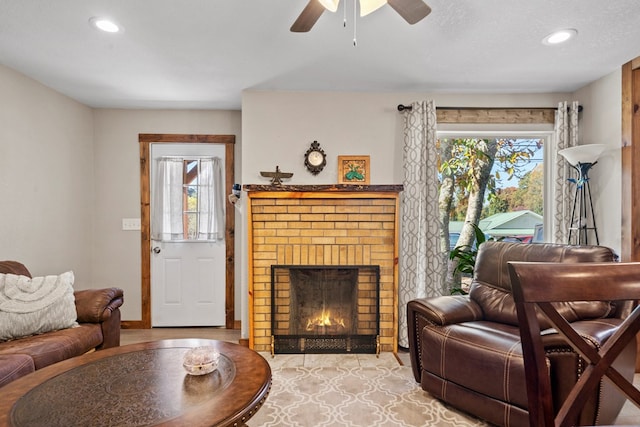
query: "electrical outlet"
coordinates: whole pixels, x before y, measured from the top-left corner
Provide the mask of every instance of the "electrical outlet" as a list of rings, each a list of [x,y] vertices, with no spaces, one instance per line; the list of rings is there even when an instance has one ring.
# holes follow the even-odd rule
[[[141,222],[140,218],[123,218],[122,221],[122,230],[140,230],[141,228]]]

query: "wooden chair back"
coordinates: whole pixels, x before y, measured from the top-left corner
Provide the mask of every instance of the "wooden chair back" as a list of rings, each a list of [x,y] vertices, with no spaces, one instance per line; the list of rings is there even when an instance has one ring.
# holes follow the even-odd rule
[[[607,376],[615,386],[640,408],[640,391],[611,365],[623,349],[630,343],[635,343],[635,338],[640,328],[640,307],[635,303],[635,308],[599,350],[584,340],[558,312],[552,303],[576,301],[640,301],[640,263],[583,263],[579,264],[510,262],[509,266],[513,295],[516,305],[521,335],[526,376],[530,423],[531,427],[568,426],[576,419],[589,396],[593,395],[603,376]],[[552,393],[539,322],[536,311],[540,311],[547,317],[554,327],[581,356],[586,363],[584,371],[555,416],[552,400]]]

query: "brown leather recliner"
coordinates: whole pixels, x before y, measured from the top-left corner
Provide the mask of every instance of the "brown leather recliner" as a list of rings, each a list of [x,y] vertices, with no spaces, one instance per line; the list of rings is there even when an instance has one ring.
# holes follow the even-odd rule
[[[574,246],[550,244],[525,244],[489,241],[480,245],[469,295],[459,295],[413,300],[408,303],[408,325],[410,356],[415,378],[427,392],[457,408],[497,425],[506,426],[529,426],[523,358],[515,305],[513,300],[507,261],[570,262],[615,262],[616,256],[609,248],[598,246]],[[600,345],[614,330],[618,319],[626,316],[630,311],[630,305],[616,305],[610,302],[574,302],[563,305],[563,314],[571,316],[583,333],[589,335],[594,345]],[[554,402],[562,402],[566,396],[568,387],[578,379],[583,366],[580,358],[554,330],[547,330],[544,337],[551,378]],[[580,425],[612,424],[624,403],[624,398],[602,382],[598,394],[593,396],[581,414]],[[616,366],[627,378],[632,378],[635,370],[636,345],[632,343],[619,358]],[[606,322],[598,322],[602,318],[612,318]]]

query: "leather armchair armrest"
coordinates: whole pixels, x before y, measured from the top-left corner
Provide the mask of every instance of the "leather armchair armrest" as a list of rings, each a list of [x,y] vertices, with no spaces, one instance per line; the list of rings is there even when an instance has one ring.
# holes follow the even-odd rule
[[[465,322],[483,320],[483,314],[480,306],[466,295],[452,295],[423,299],[411,300],[412,310],[419,313],[429,321],[440,326]]]
[[[77,315],[77,321],[80,323],[99,323],[107,321],[115,310],[119,308],[123,303],[123,290],[118,288],[106,288],[102,289],[91,289],[78,291],[74,292]]]
[[[415,380],[421,382],[421,363],[420,359],[421,345],[421,331],[427,323],[431,323],[443,326],[449,324],[480,320],[484,317],[479,305],[470,299],[469,295],[454,295],[431,298],[416,299],[408,302],[407,307],[408,338],[409,344],[410,358]]]

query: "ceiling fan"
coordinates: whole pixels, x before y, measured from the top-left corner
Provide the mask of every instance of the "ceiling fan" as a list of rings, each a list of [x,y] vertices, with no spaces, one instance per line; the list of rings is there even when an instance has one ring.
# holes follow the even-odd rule
[[[410,24],[415,24],[424,18],[431,12],[431,8],[421,0],[359,0],[360,6],[360,16],[365,16],[388,3],[396,12]],[[295,32],[308,32],[313,26],[325,10],[333,12],[337,10],[340,0],[310,0],[289,30]]]

